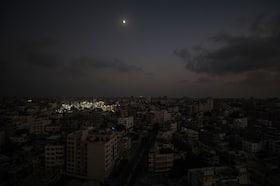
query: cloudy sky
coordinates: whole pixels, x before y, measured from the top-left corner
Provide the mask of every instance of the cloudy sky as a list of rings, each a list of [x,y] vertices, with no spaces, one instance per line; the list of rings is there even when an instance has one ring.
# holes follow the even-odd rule
[[[280,96],[280,1],[237,0],[231,1],[216,0],[206,1],[149,0],[121,1],[55,1],[17,1],[1,2],[0,7],[1,15],[0,58],[1,96],[138,96],[142,95],[159,96],[181,96],[202,97],[206,96],[221,97],[263,97]],[[126,19],[126,24],[122,24],[122,19]]]

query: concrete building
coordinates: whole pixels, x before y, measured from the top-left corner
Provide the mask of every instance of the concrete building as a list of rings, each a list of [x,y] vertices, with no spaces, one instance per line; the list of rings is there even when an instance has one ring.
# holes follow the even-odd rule
[[[63,167],[64,165],[64,160],[65,162],[64,155],[64,145],[52,145],[50,144],[45,146],[45,166],[46,168]]]
[[[250,184],[250,182],[248,178],[248,174],[246,169],[242,168],[237,170],[230,167],[206,167],[204,168],[190,169],[188,172],[188,181],[190,185],[195,186],[209,186],[218,185],[216,186],[225,185],[233,185]],[[238,174],[235,173],[238,172]]]
[[[239,166],[241,167],[236,167],[236,168],[238,175],[238,180],[240,185],[246,185],[251,184],[251,182],[249,178],[249,173],[247,168],[243,166]]]
[[[198,108],[200,112],[205,112],[212,111],[214,107],[214,102],[212,98],[206,98],[208,99],[199,101]]]
[[[50,124],[51,124],[51,120],[38,118],[38,119],[35,120],[30,123],[30,134],[41,135],[42,135],[46,134],[45,127]]]
[[[87,148],[88,156],[88,178],[91,179],[101,181],[108,177],[111,172],[116,160],[117,159],[119,155],[117,145],[117,136],[112,133],[97,133],[99,134],[95,134],[89,138],[88,149]]]
[[[176,137],[178,137],[178,140],[182,141],[186,141],[188,144],[192,144],[199,141],[199,133],[198,131],[187,128],[183,128],[180,132],[176,134]]]
[[[121,156],[126,152],[131,149],[131,138],[129,137],[122,137],[122,138],[118,140],[118,151],[120,156]]]
[[[23,135],[9,137],[9,140],[13,143],[21,144],[22,143],[26,143],[28,138],[27,139],[27,134],[21,134]]]
[[[197,169],[190,169],[188,172],[188,181],[190,185],[197,186],[210,186],[214,185],[215,179],[215,175],[214,168],[199,168]]]
[[[192,104],[188,106],[188,111],[191,112],[197,113],[200,112],[208,112],[213,110],[214,108],[214,100],[211,98],[206,98],[208,99],[203,99],[195,102]]]
[[[59,125],[52,124],[50,125],[45,126],[45,132],[48,134],[52,134],[59,133],[61,130],[61,126]]]
[[[118,124],[121,125],[125,126],[126,130],[128,131],[132,131],[134,124],[134,117],[132,116],[128,116],[130,117],[124,117],[118,118]]]
[[[280,154],[280,140],[271,140],[269,141],[270,147],[271,152],[276,154]]]
[[[189,129],[184,129],[183,131],[186,133],[188,141],[195,142],[199,140],[199,132],[195,130]]]
[[[61,136],[51,136],[47,138],[47,143],[45,146],[45,167],[48,168],[64,168],[65,162],[65,145],[63,145],[61,140]]]
[[[262,141],[249,140],[243,139],[242,142],[242,149],[247,152],[254,153],[261,151],[263,149],[263,145]]]
[[[171,124],[170,122],[170,131],[173,133],[177,132],[178,124],[176,122],[172,122]]]
[[[95,131],[92,129],[85,129],[85,130],[73,132],[67,136],[67,144],[66,173],[69,175],[86,179],[100,181],[104,181],[108,177],[111,172],[115,162],[119,155],[117,145],[117,136],[109,130],[105,131]]]
[[[98,127],[102,125],[104,122],[104,118],[105,116],[103,111],[94,111],[92,114],[93,125]]]
[[[246,128],[248,125],[248,118],[246,117],[242,117],[244,118],[237,118],[233,119],[233,127],[238,128]]]
[[[173,148],[169,145],[163,144],[165,145],[160,144],[162,145],[155,144],[155,145],[150,151],[148,157],[148,165],[149,171],[156,174],[161,173],[166,173],[170,171],[173,166],[174,159],[174,155]]]
[[[166,122],[171,120],[171,113],[170,113],[167,111],[163,111],[163,122]]]
[[[218,155],[217,156],[216,151],[204,151],[206,152],[202,152],[201,155],[202,158],[204,163],[210,166],[216,166],[220,164],[220,159]]]
[[[164,123],[171,120],[171,113],[167,112],[169,111],[163,110],[156,110],[158,111],[153,111],[153,123],[163,124]]]
[[[87,175],[87,135],[88,131],[84,130],[86,131],[77,131],[72,133],[67,136],[66,151],[66,173],[77,177],[81,177],[85,178]]]
[[[265,129],[267,130],[263,130],[264,142],[264,147],[266,151],[276,154],[280,154],[280,132],[277,128],[271,127],[269,127]]]

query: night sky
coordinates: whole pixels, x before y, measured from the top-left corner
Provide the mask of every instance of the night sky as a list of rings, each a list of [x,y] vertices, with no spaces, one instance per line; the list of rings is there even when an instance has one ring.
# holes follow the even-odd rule
[[[231,1],[186,1],[167,0],[93,1],[11,1],[5,2],[1,1],[0,8],[1,20],[0,65],[1,87],[0,95],[5,96],[139,96],[179,96],[202,97],[208,96],[219,97],[270,97],[279,96],[280,92],[280,1],[237,0]],[[124,18],[126,24],[121,23]]]

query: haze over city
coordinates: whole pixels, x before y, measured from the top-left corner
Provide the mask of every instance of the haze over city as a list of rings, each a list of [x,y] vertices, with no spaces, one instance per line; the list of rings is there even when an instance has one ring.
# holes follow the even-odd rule
[[[231,1],[164,1],[11,1],[1,2],[1,40],[0,44],[1,52],[0,56],[1,96],[8,96],[155,96],[168,96],[175,97],[179,96],[202,97],[210,96],[217,97],[272,97],[279,96],[280,90],[280,50],[279,46],[280,36],[280,19],[279,15],[280,5],[279,1],[239,0]]]

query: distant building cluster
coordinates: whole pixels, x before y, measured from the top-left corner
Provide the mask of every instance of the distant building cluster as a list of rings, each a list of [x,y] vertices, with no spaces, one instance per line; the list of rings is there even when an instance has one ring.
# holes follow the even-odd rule
[[[50,98],[11,98],[1,98],[0,111],[0,169],[1,185],[108,185],[175,185],[179,186],[188,185],[193,186],[250,185],[254,186],[269,185],[276,186],[280,185],[280,102],[279,98],[261,99],[225,99],[203,98],[133,97],[105,98],[100,101],[86,101],[73,98],[66,99]]]

